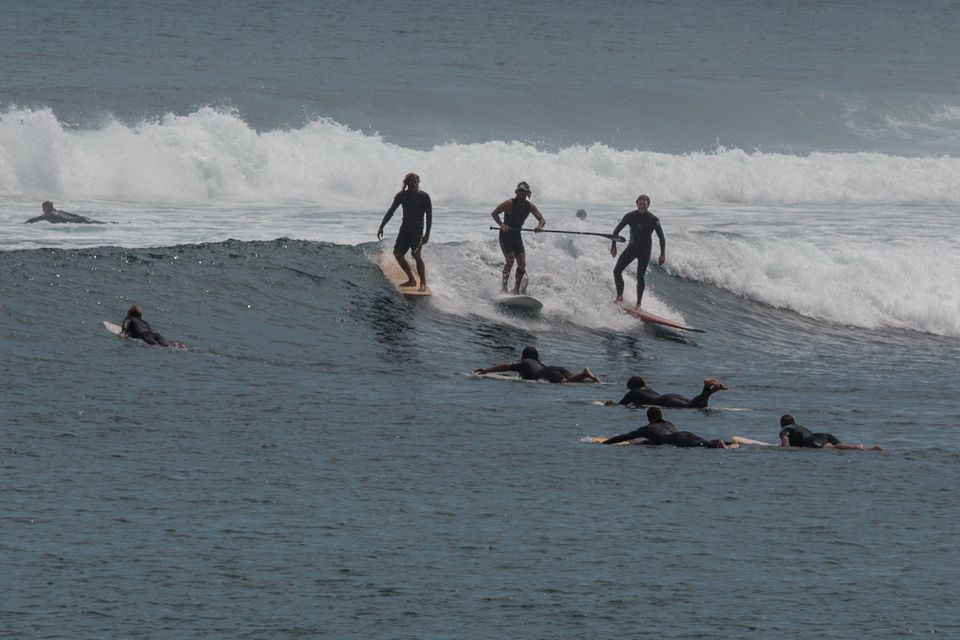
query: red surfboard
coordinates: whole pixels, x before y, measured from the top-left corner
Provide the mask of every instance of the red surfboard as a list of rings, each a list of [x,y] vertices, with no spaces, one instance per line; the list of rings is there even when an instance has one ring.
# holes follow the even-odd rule
[[[674,329],[702,333],[704,330],[696,328],[674,321],[651,314],[635,307],[620,303],[618,306],[625,312],[646,322]]]

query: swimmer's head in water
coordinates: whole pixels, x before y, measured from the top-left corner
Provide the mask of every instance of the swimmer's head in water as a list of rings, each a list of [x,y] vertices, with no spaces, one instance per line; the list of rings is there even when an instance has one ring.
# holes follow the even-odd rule
[[[420,183],[420,178],[416,173],[410,172],[404,177],[403,181],[404,187],[411,188]]]
[[[526,181],[522,181],[518,183],[518,184],[515,190],[516,194],[524,193],[528,196],[532,194],[530,187]]]
[[[522,354],[522,359],[528,359],[539,360],[539,354],[537,350],[533,346],[528,346],[523,349]]]
[[[789,414],[784,414],[780,419],[780,426],[785,427],[795,423],[795,419]]]
[[[127,316],[130,317],[134,317],[138,318],[142,317],[142,308],[138,305],[134,305],[128,309]]]
[[[662,413],[659,407],[650,407],[647,411],[647,415],[648,421],[652,423],[659,422],[663,420]]]
[[[586,219],[587,215],[587,214],[586,210],[582,209],[578,209],[575,214],[578,219]]]
[[[44,212],[48,212],[53,210],[53,203],[50,201],[44,201],[42,204],[42,209]]]
[[[637,389],[642,388],[646,386],[645,381],[639,376],[633,376],[628,379],[627,384],[627,389]]]
[[[728,389],[728,387],[715,378],[708,378],[704,380],[704,385],[711,388],[719,390],[724,390]]]

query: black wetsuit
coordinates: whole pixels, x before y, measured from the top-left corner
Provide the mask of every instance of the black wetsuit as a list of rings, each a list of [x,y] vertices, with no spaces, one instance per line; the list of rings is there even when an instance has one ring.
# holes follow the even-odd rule
[[[673,434],[677,432],[675,426],[669,421],[662,420],[657,422],[653,422],[628,433],[612,437],[604,441],[603,444],[614,444],[640,438],[645,439],[649,444],[656,445],[665,444],[667,439]]]
[[[672,408],[706,408],[710,393],[702,393],[691,400],[681,395],[677,394],[664,394],[653,398],[644,404]]]
[[[94,224],[106,224],[101,221],[96,221],[80,215],[54,209],[49,213],[45,213],[34,218],[29,219],[24,223],[34,223],[40,221],[47,221],[51,223],[71,223]]]
[[[391,206],[386,213],[381,226],[385,225],[393,215],[398,206],[402,206],[402,221],[394,247],[395,252],[405,253],[420,246],[424,233],[424,218],[426,222],[426,233],[429,234],[432,224],[432,203],[428,194],[423,191],[415,191],[405,190],[397,193]]]
[[[779,435],[781,439],[785,436],[789,439],[789,445],[792,447],[823,448],[826,444],[836,445],[841,443],[834,435],[827,433],[813,433],[808,429],[796,423],[792,423],[782,429]]]
[[[653,405],[652,401],[661,396],[656,391],[649,387],[643,387],[629,390],[621,399],[618,404],[623,405]]]
[[[552,383],[558,383],[566,381],[572,374],[570,371],[562,367],[550,366],[545,366],[538,360],[530,358],[525,358],[517,362],[511,364],[509,370],[518,372],[521,378],[525,380],[535,380],[544,379]]]
[[[722,440],[707,440],[689,431],[676,431],[665,438],[662,443],[668,445],[685,448],[722,448]]]
[[[154,331],[148,323],[140,318],[133,316],[127,316],[123,321],[121,328],[122,335],[141,340],[151,345],[173,346],[159,334]]]
[[[528,200],[517,197],[513,199],[510,211],[504,214],[504,224],[510,228],[507,232],[500,231],[499,238],[500,245],[504,254],[525,254],[525,249],[522,238],[522,227],[532,210]]]
[[[641,301],[645,287],[645,273],[650,259],[652,244],[651,233],[656,232],[659,239],[661,253],[665,252],[665,238],[658,218],[648,211],[641,213],[637,209],[624,215],[620,222],[613,231],[613,235],[617,235],[627,225],[630,229],[630,240],[628,245],[624,248],[617,261],[614,270],[614,275],[617,297],[623,297],[624,283],[622,273],[634,260],[638,260],[637,283],[637,305]]]
[[[638,402],[635,404],[644,404],[648,406],[659,407],[668,407],[672,409],[705,409],[710,400],[710,396],[724,388],[721,384],[705,384],[702,391],[697,395],[689,399],[677,393],[666,393],[659,395],[651,389],[649,395],[645,395],[643,402]]]

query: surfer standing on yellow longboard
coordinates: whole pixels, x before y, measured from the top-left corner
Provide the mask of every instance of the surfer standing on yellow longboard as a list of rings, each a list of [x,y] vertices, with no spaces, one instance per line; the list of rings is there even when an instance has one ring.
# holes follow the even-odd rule
[[[402,222],[395,244],[393,254],[408,279],[397,286],[404,287],[417,286],[417,282],[405,257],[408,250],[415,260],[419,279],[419,292],[425,292],[427,288],[425,265],[421,256],[422,246],[428,243],[432,222],[432,204],[429,195],[419,189],[420,179],[417,174],[411,172],[404,177],[402,190],[396,194],[392,204],[385,214],[377,233],[378,240],[382,239],[385,225],[390,220],[397,208],[402,206]],[[426,225],[424,232],[424,218]]]

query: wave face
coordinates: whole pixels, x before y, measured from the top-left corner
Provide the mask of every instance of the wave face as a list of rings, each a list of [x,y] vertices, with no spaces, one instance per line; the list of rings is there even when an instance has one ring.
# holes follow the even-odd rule
[[[467,144],[450,142],[422,150],[402,147],[327,119],[316,119],[299,128],[257,132],[236,113],[207,107],[186,115],[172,115],[128,126],[115,119],[95,129],[75,129],[62,124],[50,109],[9,109],[0,116],[0,194],[11,199],[37,197],[171,204],[196,203],[319,203],[333,207],[381,206],[385,194],[395,191],[405,170],[418,170],[434,199],[449,206],[487,206],[493,194],[509,194],[520,176],[534,186],[536,197],[543,201],[606,204],[632,202],[638,189],[654,192],[659,203],[794,204],[950,203],[960,199],[960,158],[944,155],[911,157],[872,152],[791,154],[720,148],[709,151],[674,154],[618,148],[600,142],[550,150],[520,140],[496,140]]]

